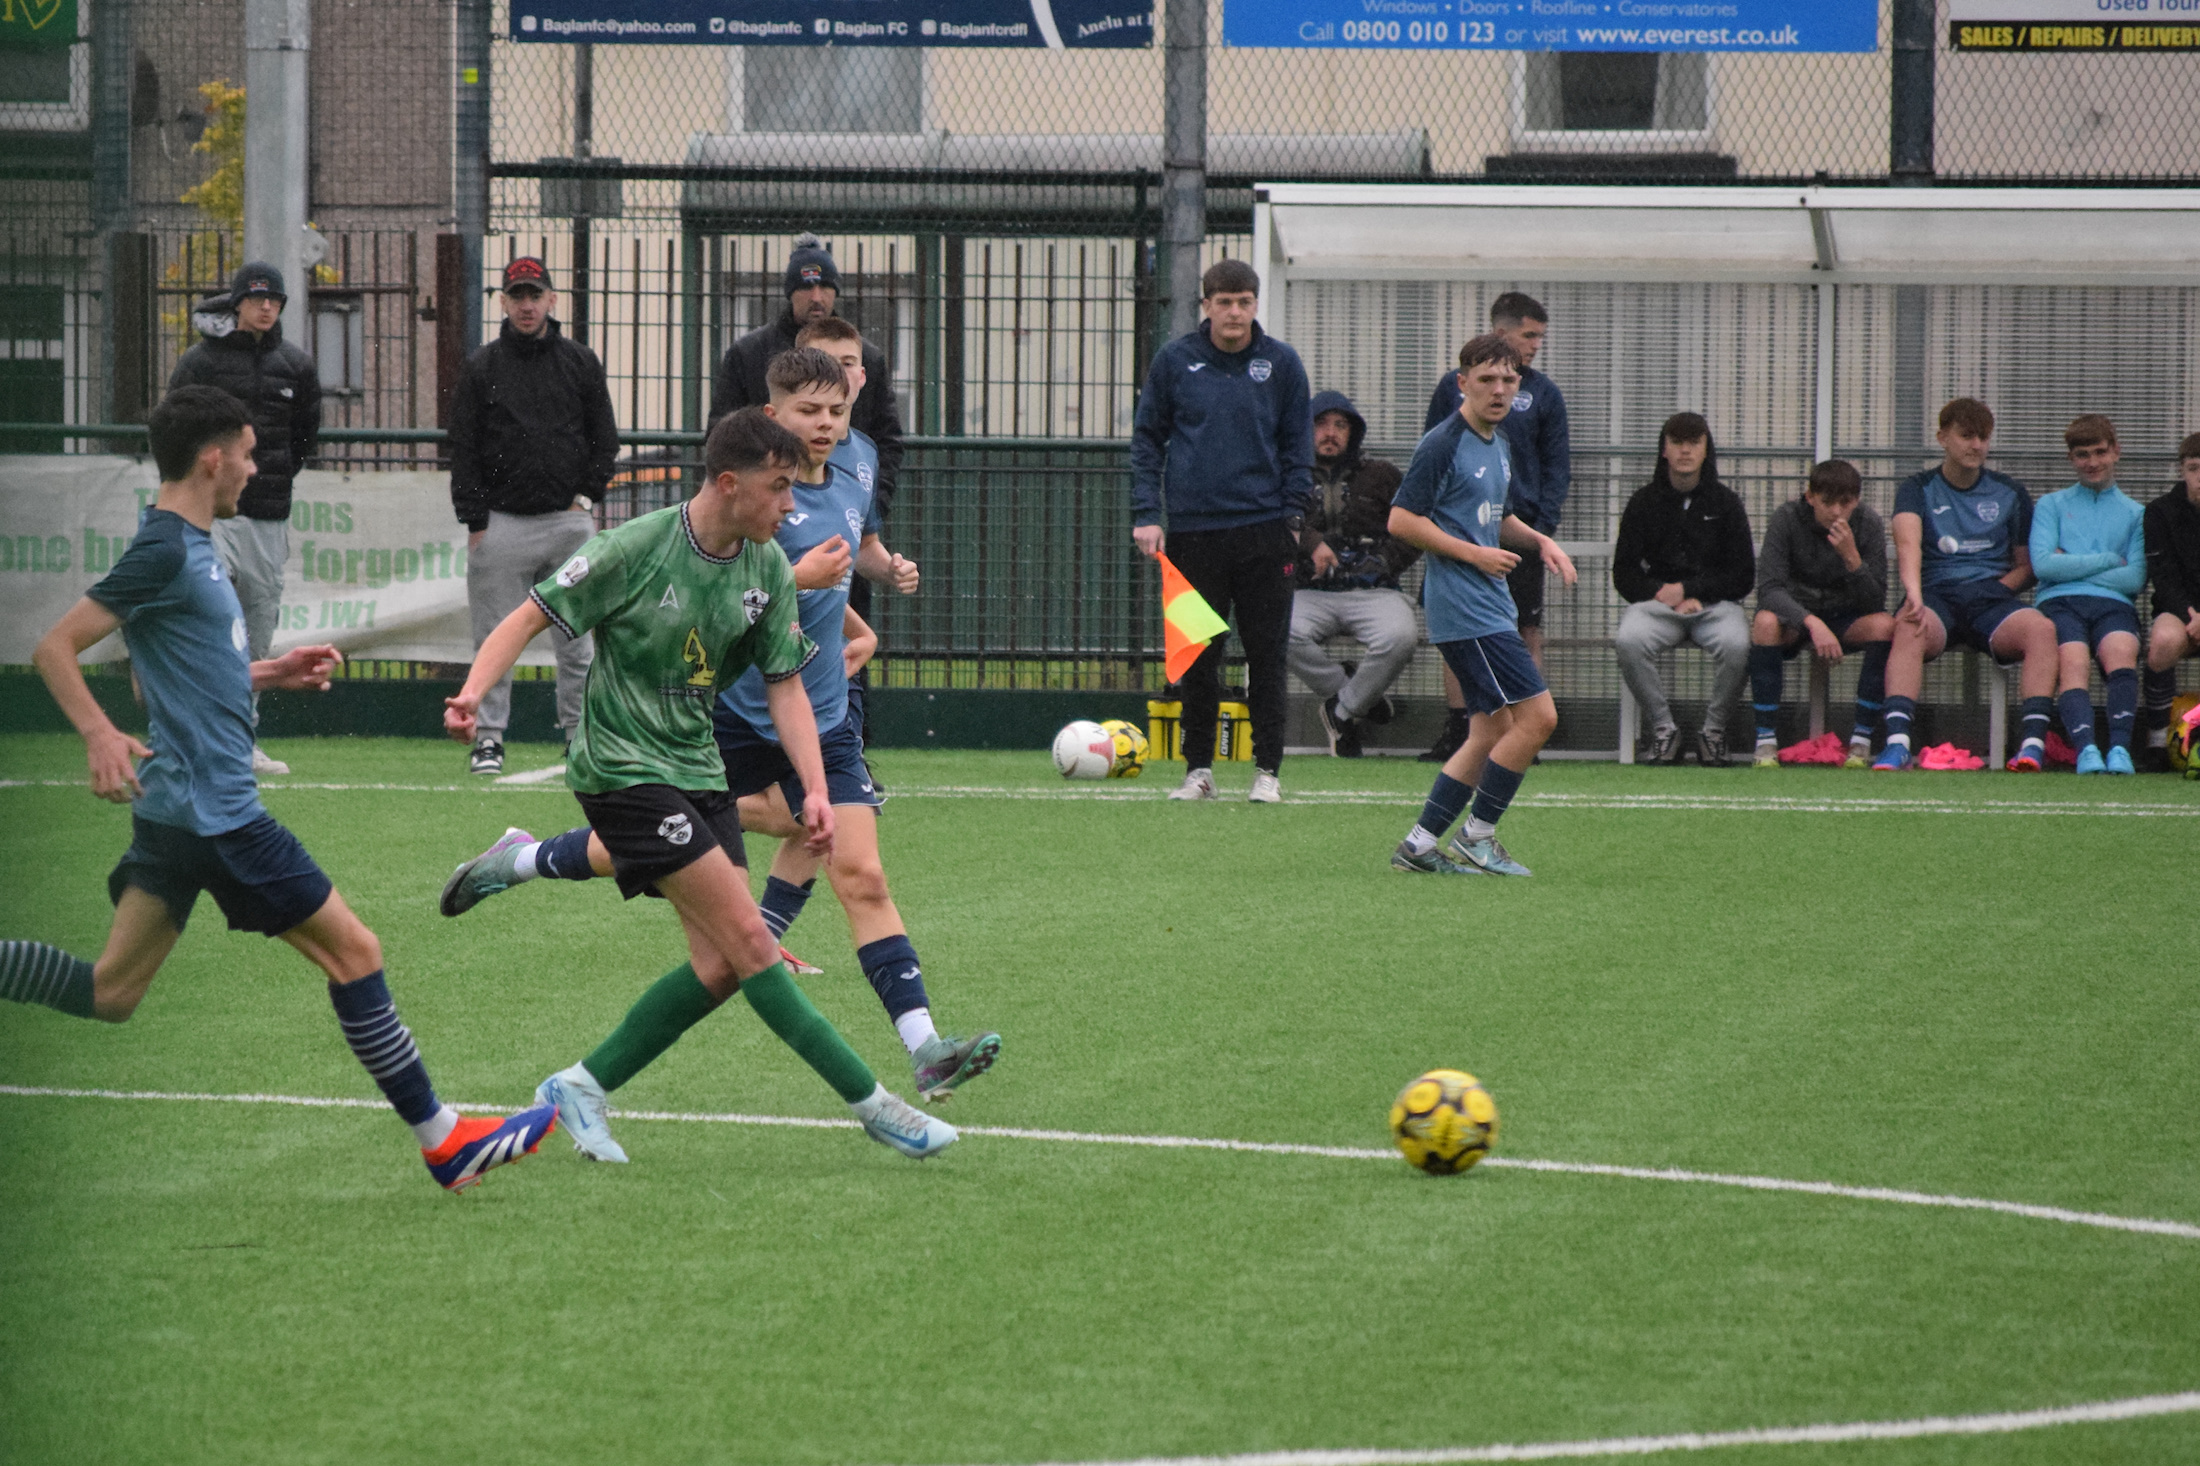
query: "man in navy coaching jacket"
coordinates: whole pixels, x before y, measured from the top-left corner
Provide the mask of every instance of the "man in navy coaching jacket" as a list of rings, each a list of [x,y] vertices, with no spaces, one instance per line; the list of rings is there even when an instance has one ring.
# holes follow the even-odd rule
[[[1132,444],[1134,541],[1148,557],[1164,553],[1217,614],[1234,619],[1246,656],[1256,771],[1249,797],[1253,802],[1278,803],[1286,711],[1286,652],[1292,611],[1298,538],[1312,494],[1312,427],[1307,376],[1296,352],[1257,324],[1258,278],[1249,263],[1227,259],[1212,266],[1201,279],[1205,323],[1157,352],[1139,401]],[[1171,799],[1215,799],[1211,775],[1225,638],[1217,637],[1182,680],[1182,724],[1187,778]]]

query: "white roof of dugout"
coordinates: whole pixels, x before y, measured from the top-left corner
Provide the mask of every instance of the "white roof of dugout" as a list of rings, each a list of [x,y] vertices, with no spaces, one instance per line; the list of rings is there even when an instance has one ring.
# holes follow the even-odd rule
[[[1654,282],[1697,281],[1888,284],[2038,284],[2180,286],[2200,285],[2200,190],[1275,184],[1257,190],[1254,258],[1271,308],[1291,280],[1504,279]]]

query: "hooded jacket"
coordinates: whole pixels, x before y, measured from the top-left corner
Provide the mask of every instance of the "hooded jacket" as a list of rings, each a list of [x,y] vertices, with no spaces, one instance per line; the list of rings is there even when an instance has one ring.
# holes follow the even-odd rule
[[[2153,583],[2153,613],[2188,618],[2200,603],[2200,506],[2195,506],[2181,483],[2149,503],[2143,515],[2145,557]]]
[[[523,336],[506,321],[497,339],[473,351],[462,366],[451,402],[448,433],[453,511],[472,531],[486,528],[490,511],[529,516],[566,510],[577,495],[600,499],[611,475],[620,442],[602,363],[590,349],[563,336],[559,322],[549,319],[541,336]]]
[[[1660,476],[1633,494],[1621,518],[1612,561],[1612,581],[1619,594],[1630,603],[1653,600],[1663,584],[1679,582],[1685,595],[1708,606],[1719,601],[1741,601],[1750,594],[1754,578],[1755,554],[1746,509],[1737,495],[1714,477],[1708,466],[1702,479],[1685,497]]]
[[[1301,589],[1350,590],[1384,587],[1397,590],[1400,576],[1420,557],[1420,551],[1391,536],[1387,529],[1389,510],[1403,476],[1397,466],[1385,460],[1364,458],[1360,450],[1368,427],[1347,394],[1326,390],[1310,400],[1310,421],[1332,411],[1343,413],[1352,427],[1347,448],[1341,457],[1328,463],[1316,457],[1313,470],[1314,499],[1309,508],[1296,565],[1296,584]],[[1311,558],[1315,546],[1326,543],[1339,560],[1328,576],[1316,577]]]
[[[1306,373],[1295,351],[1254,323],[1248,345],[1238,352],[1223,352],[1211,342],[1210,322],[1168,343],[1156,354],[1138,401],[1131,448],[1134,526],[1159,525],[1165,503],[1170,529],[1187,532],[1228,529],[1276,521],[1307,509],[1312,498],[1312,422]]]
[[[775,321],[741,336],[729,347],[717,368],[708,415],[709,424],[742,407],[769,404],[770,396],[766,376],[771,359],[793,348],[800,328],[789,304]],[[890,505],[905,450],[892,381],[883,352],[866,338],[861,351],[866,382],[851,410],[850,424],[870,437],[878,453],[877,507],[883,515]]]
[[[256,520],[288,519],[294,476],[315,452],[320,425],[321,393],[315,361],[304,350],[283,340],[280,321],[260,336],[237,328],[227,301],[218,309],[202,309],[193,315],[203,338],[179,359],[168,385],[170,390],[182,386],[211,386],[225,390],[244,403],[255,431],[254,470],[239,501],[238,514]]]

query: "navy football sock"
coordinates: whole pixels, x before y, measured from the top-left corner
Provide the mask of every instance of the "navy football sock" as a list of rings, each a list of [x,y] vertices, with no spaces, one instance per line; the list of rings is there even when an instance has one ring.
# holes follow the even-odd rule
[[[861,968],[883,1004],[890,1019],[898,1020],[903,1014],[929,1006],[920,965],[907,934],[898,934],[863,945],[857,953]]]
[[[2058,710],[2066,735],[2074,750],[2081,752],[2094,743],[2093,709],[2088,688],[2077,688],[2063,691],[2057,699]]]
[[[1415,828],[1419,832],[1426,835],[1431,845],[1438,841],[1465,810],[1475,791],[1472,787],[1439,770]]]
[[[1888,744],[1909,748],[1912,721],[1915,707],[1914,699],[1901,695],[1892,695],[1885,698],[1883,719]]]
[[[2177,681],[2176,668],[2158,672],[2150,667],[2143,672],[2145,724],[2150,734],[2165,731],[2169,725],[2172,706],[2176,697]]]
[[[1781,648],[1752,645],[1749,651],[1748,665],[1757,742],[1762,743],[1776,741],[1778,715],[1781,701],[1784,659]]]
[[[46,1006],[70,1016],[94,1018],[94,966],[48,944],[26,941],[0,941],[0,999]]]
[[[2044,748],[2053,700],[2045,695],[2023,698],[2021,708],[2021,743],[2036,743]]]
[[[2139,693],[2137,669],[2131,668],[2106,673],[2106,695],[2109,730],[2109,743],[2112,748],[2130,749],[2134,729]]]
[[[541,842],[536,852],[535,863],[537,875],[560,879],[582,881],[595,878],[587,855],[591,829],[583,825]]]
[[[1892,644],[1887,642],[1867,643],[1862,653],[1862,662],[1857,687],[1852,742],[1869,742],[1874,730],[1878,725],[1885,700],[1885,675]]]
[[[768,875],[764,893],[759,904],[762,916],[775,940],[782,940],[788,930],[801,913],[815,885],[815,879],[799,885]]]
[[[1521,785],[1525,771],[1514,771],[1493,760],[1487,762],[1482,778],[1475,791],[1472,810],[1466,832],[1469,838],[1485,838],[1492,833]]]
[[[349,984],[329,983],[329,993],[348,1044],[404,1121],[419,1126],[434,1117],[441,1108],[411,1033],[399,1019],[382,970]]]

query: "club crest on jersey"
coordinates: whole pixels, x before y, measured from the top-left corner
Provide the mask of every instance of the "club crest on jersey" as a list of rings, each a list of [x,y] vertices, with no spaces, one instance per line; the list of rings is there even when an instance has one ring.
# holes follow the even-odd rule
[[[868,491],[874,488],[874,474],[872,466],[868,463],[859,463],[856,468],[856,477],[864,489]]]
[[[742,600],[747,623],[753,625],[768,608],[771,598],[770,592],[753,587],[743,592]]]
[[[1534,399],[1532,393],[1523,391],[1516,394],[1512,401],[1510,410],[1514,412],[1526,412],[1532,407]]]
[[[1249,364],[1248,375],[1252,381],[1258,383],[1267,381],[1271,376],[1273,368],[1271,361],[1264,358],[1255,358]]]
[[[1979,518],[1983,523],[1991,524],[1998,519],[2001,507],[1999,503],[1989,500],[1976,505],[1976,511]]]
[[[675,846],[685,846],[692,840],[694,831],[689,818],[684,814],[675,814],[665,818],[658,827],[657,834]]]
[[[556,583],[562,588],[570,588],[586,578],[590,570],[589,562],[585,556],[576,555],[558,570],[554,578]]]

